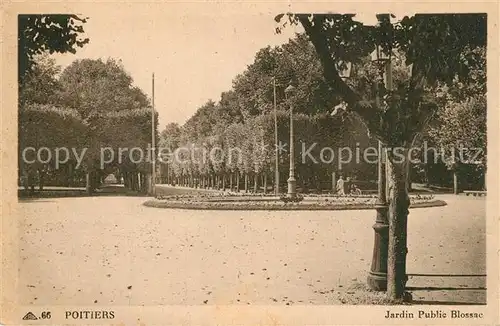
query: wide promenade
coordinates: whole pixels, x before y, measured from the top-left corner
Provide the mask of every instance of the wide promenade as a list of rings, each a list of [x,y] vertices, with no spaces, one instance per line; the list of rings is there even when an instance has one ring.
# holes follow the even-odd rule
[[[372,254],[374,211],[300,211],[280,212],[222,211],[214,212],[160,209],[141,206],[145,197],[103,196],[105,197],[52,198],[20,201],[19,209],[20,219],[19,304],[114,305],[217,304],[325,304],[356,303],[355,294],[365,281]],[[485,198],[438,194],[437,198],[449,202],[446,207],[411,209],[409,219],[408,285],[416,302],[429,303],[484,303],[486,299],[485,284],[486,263]]]

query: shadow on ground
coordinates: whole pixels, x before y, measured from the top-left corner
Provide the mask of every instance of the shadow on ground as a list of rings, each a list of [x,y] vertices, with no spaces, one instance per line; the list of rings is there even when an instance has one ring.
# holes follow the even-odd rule
[[[486,275],[482,274],[409,274],[409,280],[407,285],[407,289],[413,296],[412,304],[429,305],[486,305],[487,292],[486,285]]]

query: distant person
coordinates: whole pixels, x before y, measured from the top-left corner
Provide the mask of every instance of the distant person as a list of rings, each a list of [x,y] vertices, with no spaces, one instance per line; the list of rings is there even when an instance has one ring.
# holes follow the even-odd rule
[[[338,181],[337,182],[336,186],[337,194],[340,195],[345,195],[345,187],[344,183],[345,183],[342,176],[340,176]]]
[[[353,183],[352,183],[351,187],[350,192],[352,195],[361,195],[362,193],[361,189],[359,189],[357,185]]]

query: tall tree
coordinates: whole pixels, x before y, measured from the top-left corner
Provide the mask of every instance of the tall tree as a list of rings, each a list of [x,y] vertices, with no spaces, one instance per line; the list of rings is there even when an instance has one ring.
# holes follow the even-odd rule
[[[195,113],[185,124],[185,128],[191,132],[190,136],[191,140],[202,138],[211,135],[217,122],[219,118],[217,113],[216,104],[213,100],[209,100],[195,112]]]
[[[173,150],[179,147],[179,145],[181,130],[179,124],[175,123],[169,123],[161,133],[160,136],[160,147],[170,150],[174,151]]]
[[[450,85],[442,85],[438,92],[443,103],[436,114],[435,122],[428,128],[425,139],[429,141],[437,147],[446,152],[444,162],[454,175],[454,191],[458,193],[460,185],[460,174],[464,177],[469,174],[484,181],[484,174],[486,170],[486,116],[487,112],[486,97],[486,50],[483,46],[463,53],[467,56],[475,56],[474,65],[470,70],[471,79],[468,83],[464,83],[455,78]],[[484,187],[480,180],[476,181],[475,187]],[[481,151],[477,158],[473,158],[477,151]],[[468,180],[461,178],[464,182]]]
[[[100,60],[84,59],[75,61],[62,72],[60,79],[62,90],[60,96],[62,104],[69,107],[77,109],[84,118],[99,112],[105,112],[144,108],[149,106],[149,100],[145,94],[138,88],[133,85],[133,79],[125,70],[121,62],[110,58],[106,61]]]
[[[322,65],[324,77],[331,91],[341,96],[348,105],[349,110],[362,118],[371,132],[391,149],[399,148],[405,150],[410,146],[416,134],[421,131],[438,108],[429,95],[429,90],[435,87],[437,82],[450,83],[456,77],[462,80],[469,78],[470,63],[475,57],[463,57],[464,50],[469,47],[486,46],[486,14],[421,14],[410,17],[405,17],[398,23],[392,25],[389,19],[383,19],[378,26],[367,26],[355,20],[355,15],[325,14],[289,14],[276,16],[276,21],[285,24],[301,24],[315,48]],[[406,55],[406,65],[412,65],[412,73],[407,87],[391,90],[383,90],[380,95],[385,100],[378,104],[375,98],[364,98],[344,81],[339,75],[337,67],[340,61],[348,61],[356,63],[374,51],[378,45],[387,53],[396,47]],[[407,220],[409,204],[406,182],[406,172],[407,156],[401,161],[392,150],[388,153],[389,181],[389,248],[388,271],[388,296],[393,299],[401,298],[404,292],[406,280]]]

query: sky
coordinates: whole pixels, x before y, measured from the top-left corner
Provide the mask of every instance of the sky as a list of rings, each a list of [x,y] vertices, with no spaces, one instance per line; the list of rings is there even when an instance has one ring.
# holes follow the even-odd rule
[[[295,29],[287,28],[281,35],[275,33],[274,15],[242,14],[212,15],[201,13],[183,16],[159,11],[139,14],[135,11],[119,10],[114,16],[107,12],[82,12],[90,18],[84,26],[86,37],[90,37],[90,43],[78,49],[76,54],[55,54],[56,61],[63,69],[77,59],[89,58],[93,59],[120,58],[125,69],[132,77],[135,85],[139,87],[150,97],[152,93],[152,74],[155,74],[155,108],[159,113],[160,130],[169,122],[184,123],[202,105],[210,99],[219,101],[221,92],[231,89],[233,79],[252,63],[256,52],[267,45],[275,46],[286,42],[294,35]]]

